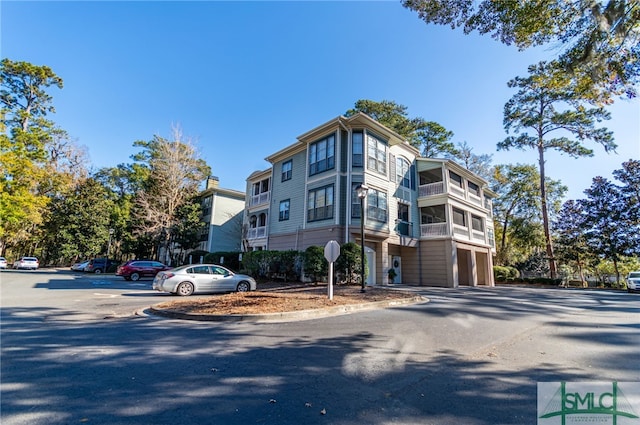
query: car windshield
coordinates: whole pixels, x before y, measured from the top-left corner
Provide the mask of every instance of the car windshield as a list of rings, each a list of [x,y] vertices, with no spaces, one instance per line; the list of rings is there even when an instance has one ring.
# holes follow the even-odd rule
[[[640,272],[633,272],[629,274],[629,278],[640,278]]]

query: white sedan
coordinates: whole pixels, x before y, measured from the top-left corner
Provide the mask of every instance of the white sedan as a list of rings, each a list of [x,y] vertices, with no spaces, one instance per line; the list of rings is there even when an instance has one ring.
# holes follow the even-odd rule
[[[183,296],[187,296],[197,293],[232,292],[236,291],[241,292],[256,290],[256,281],[250,276],[241,274],[237,274],[222,266],[213,264],[199,264],[178,267],[170,270],[158,272],[153,282],[153,289]]]

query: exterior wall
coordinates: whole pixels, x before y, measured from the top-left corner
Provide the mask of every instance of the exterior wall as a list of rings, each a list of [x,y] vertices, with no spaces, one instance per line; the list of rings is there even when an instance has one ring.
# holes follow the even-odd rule
[[[401,257],[401,283],[431,286],[454,287],[461,285],[493,285],[491,235],[492,230],[490,206],[485,197],[486,181],[455,163],[447,160],[420,158],[418,151],[397,135],[364,115],[360,114],[350,118],[338,117],[300,136],[297,142],[266,158],[272,165],[270,170],[252,174],[248,180],[246,199],[250,199],[252,184],[265,178],[268,174],[271,179],[269,202],[261,205],[248,205],[246,218],[263,210],[267,215],[266,235],[260,246],[272,250],[303,250],[312,245],[323,246],[330,240],[336,240],[341,244],[349,241],[360,243],[360,218],[353,216],[352,208],[359,208],[353,197],[353,186],[364,181],[369,188],[387,194],[386,221],[380,221],[370,218],[365,220],[365,247],[374,256],[375,266],[373,273],[376,284],[386,284],[393,257]],[[330,135],[334,135],[334,168],[309,176],[308,146]],[[333,186],[333,218],[307,222],[308,195],[312,190]],[[368,167],[367,135],[374,135],[381,144],[386,144],[386,173],[381,173]],[[421,228],[423,208],[441,205],[445,222],[441,227],[439,221],[432,221],[439,226]],[[355,132],[363,132],[362,166],[353,166],[352,137]],[[406,159],[408,168],[409,188],[397,183],[396,158]],[[280,202],[290,200],[289,220],[279,220]],[[292,160],[292,178],[282,182],[282,163]],[[464,211],[466,223],[453,225],[453,207]],[[473,230],[471,215],[482,217],[483,231]],[[403,217],[399,228],[399,204],[408,205],[408,219]],[[455,180],[462,180],[461,188],[451,182],[450,170],[456,173]],[[480,195],[471,193],[480,189]]]
[[[346,242],[341,238],[344,233],[344,229],[340,226],[327,227],[307,230],[303,232],[275,235],[271,235],[269,239],[269,250],[294,250],[303,251],[310,246],[319,246],[324,247],[329,240],[336,240],[340,245]]]
[[[429,241],[420,241],[420,261],[422,281],[418,284],[425,286],[457,287],[457,278],[454,282],[454,276],[453,263],[453,252],[452,245],[450,240],[433,240]]]
[[[274,163],[270,205],[272,213],[269,216],[269,234],[275,236],[283,234],[289,234],[299,229],[304,225],[306,198],[305,186],[306,164],[306,152],[300,152],[292,156]],[[289,219],[280,221],[279,216],[280,202],[289,199],[290,201],[290,212]],[[290,159],[292,163],[292,175],[290,180],[282,181],[282,164]],[[270,246],[269,249],[275,249]]]
[[[209,252],[223,251],[239,251],[241,247],[242,231],[242,223],[245,200],[219,193],[213,197],[212,214],[209,234],[208,249]]]

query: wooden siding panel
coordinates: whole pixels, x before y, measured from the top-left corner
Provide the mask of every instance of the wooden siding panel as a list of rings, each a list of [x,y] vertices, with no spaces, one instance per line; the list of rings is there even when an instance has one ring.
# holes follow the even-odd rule
[[[306,158],[306,150],[296,154],[292,157],[274,164],[274,177],[272,181],[272,189],[269,222],[269,231],[270,235],[288,234],[303,226],[304,222],[304,210],[306,193],[305,192]],[[289,220],[279,221],[279,214],[280,202],[289,199],[290,201],[290,215]],[[292,179],[282,182],[281,176],[282,163],[289,160],[292,160]]]

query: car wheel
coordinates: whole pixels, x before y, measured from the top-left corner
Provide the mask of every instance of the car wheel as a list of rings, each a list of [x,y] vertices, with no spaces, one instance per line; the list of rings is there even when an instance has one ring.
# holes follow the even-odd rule
[[[138,281],[140,279],[140,275],[137,273],[132,273],[130,277],[130,279],[134,281]]]
[[[97,274],[101,274],[102,272],[103,271],[99,268],[98,268],[94,270],[94,273]]]
[[[181,296],[188,296],[192,295],[194,291],[194,287],[192,283],[188,282],[183,282],[179,284],[177,288],[176,293]]]
[[[237,287],[237,291],[240,292],[246,292],[250,290],[250,286],[248,282],[243,281],[243,282],[238,283]]]

